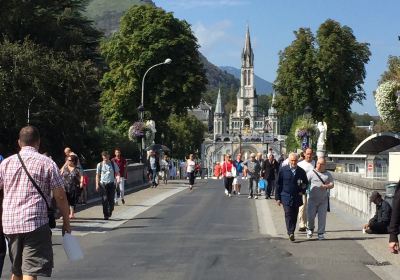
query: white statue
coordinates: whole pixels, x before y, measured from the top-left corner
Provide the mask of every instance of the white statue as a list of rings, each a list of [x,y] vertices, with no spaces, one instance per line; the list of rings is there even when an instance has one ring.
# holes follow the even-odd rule
[[[145,134],[145,143],[146,147],[150,146],[150,145],[154,144],[155,134],[157,131],[155,127],[155,121],[151,120],[147,120],[149,121],[146,121],[145,125],[147,129],[147,130]]]
[[[327,125],[326,122],[318,122],[317,127],[318,131],[319,129],[319,134],[317,142],[317,150],[325,150],[325,145],[327,129]]]

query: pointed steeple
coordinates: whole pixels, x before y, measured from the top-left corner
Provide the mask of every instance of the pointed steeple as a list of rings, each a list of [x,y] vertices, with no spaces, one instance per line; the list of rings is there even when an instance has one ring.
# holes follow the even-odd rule
[[[271,116],[275,116],[277,115],[277,111],[275,107],[275,104],[276,100],[275,102],[276,96],[274,91],[273,94],[271,105],[269,110],[268,111],[268,115]]]
[[[242,65],[246,67],[251,67],[253,66],[254,58],[253,49],[252,51],[250,36],[249,26],[247,26],[246,38],[245,39],[245,45],[242,54]]]
[[[221,99],[221,93],[219,88],[218,95],[216,104],[215,113],[213,114],[218,115],[223,115],[224,112],[223,111]]]

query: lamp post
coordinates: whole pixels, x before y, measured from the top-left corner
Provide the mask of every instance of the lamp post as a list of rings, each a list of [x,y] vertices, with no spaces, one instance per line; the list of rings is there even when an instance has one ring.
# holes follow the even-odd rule
[[[144,118],[144,86],[145,78],[148,72],[152,69],[158,66],[166,64],[169,64],[173,61],[169,58],[167,58],[164,62],[156,64],[148,68],[143,76],[142,81],[141,101],[141,103],[139,107],[138,106],[138,110],[140,113],[140,121],[143,122]],[[144,137],[142,137],[141,142],[140,161],[140,163],[143,163],[143,152],[145,147],[144,146]]]
[[[28,105],[27,116],[27,124],[29,127],[30,123],[30,107],[34,99],[36,99],[36,97],[33,97],[30,101]]]
[[[302,140],[302,150],[306,150],[304,149],[311,147],[310,139],[308,135],[305,135]],[[312,117],[312,109],[311,107],[307,105],[304,109],[304,117],[307,119],[311,119]]]

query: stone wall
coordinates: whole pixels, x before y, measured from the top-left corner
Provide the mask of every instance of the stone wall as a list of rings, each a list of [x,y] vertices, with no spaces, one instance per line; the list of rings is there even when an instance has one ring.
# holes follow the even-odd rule
[[[362,178],[350,175],[332,172],[332,174],[335,180],[335,187],[331,191],[330,196],[340,203],[344,205],[349,212],[353,213],[367,221],[370,217],[374,215],[375,211],[374,205],[369,202],[369,197],[372,191],[377,191],[384,195],[385,189],[385,185],[389,182],[387,181],[376,180],[370,179]]]

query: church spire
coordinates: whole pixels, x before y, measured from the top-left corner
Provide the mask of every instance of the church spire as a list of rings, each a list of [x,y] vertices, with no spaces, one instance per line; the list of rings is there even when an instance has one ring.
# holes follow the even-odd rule
[[[218,94],[216,106],[215,113],[215,115],[223,115],[223,111],[221,99],[221,93],[219,88]]]
[[[245,45],[242,54],[242,66],[247,67],[251,67],[253,66],[254,58],[253,49],[252,51],[250,36],[249,26],[247,26],[246,38],[245,39]]]

